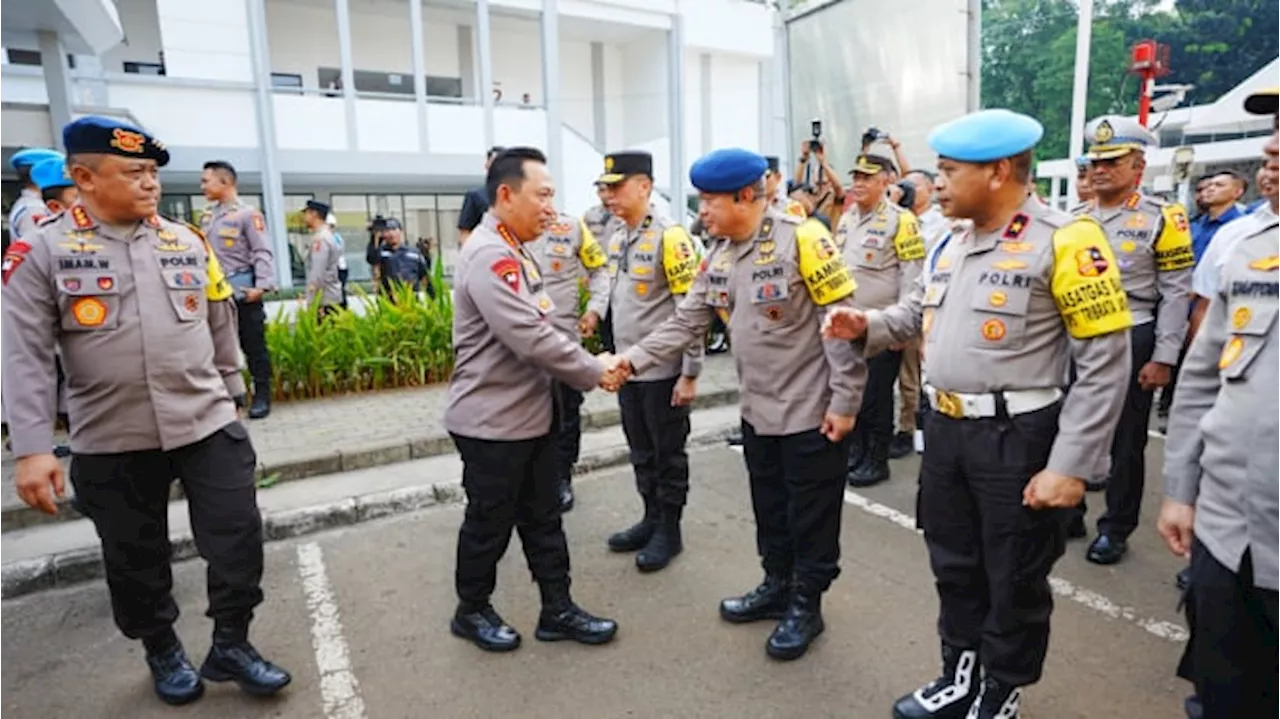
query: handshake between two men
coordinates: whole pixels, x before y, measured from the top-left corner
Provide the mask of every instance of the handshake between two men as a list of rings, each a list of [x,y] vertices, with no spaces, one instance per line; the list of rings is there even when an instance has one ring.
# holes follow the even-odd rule
[[[609,392],[617,392],[634,375],[634,369],[625,357],[605,352],[596,356],[603,366],[604,372],[599,383],[600,388]],[[679,407],[691,405],[696,396],[697,380],[692,377],[682,376],[676,382],[673,388],[671,402],[672,407]]]

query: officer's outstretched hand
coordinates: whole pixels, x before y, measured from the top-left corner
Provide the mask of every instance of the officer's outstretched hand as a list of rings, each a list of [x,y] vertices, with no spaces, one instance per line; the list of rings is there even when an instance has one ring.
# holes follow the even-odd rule
[[[1183,557],[1189,557],[1193,538],[1193,534],[1195,510],[1193,506],[1166,498],[1163,502],[1157,524],[1157,531],[1171,551],[1176,555]]]
[[[828,412],[824,416],[820,431],[831,443],[838,443],[852,431],[855,423],[855,417],[851,415],[840,415]]]
[[[1081,479],[1045,469],[1033,476],[1024,489],[1023,504],[1033,509],[1058,508],[1066,508],[1078,506],[1085,493],[1085,482]]]
[[[20,499],[29,506],[51,515],[57,514],[56,498],[65,496],[65,485],[62,465],[52,453],[25,456],[18,459],[16,471],[15,486]]]
[[[824,318],[821,330],[824,339],[856,340],[865,334],[867,326],[866,314],[860,310],[846,307],[835,307],[830,309]]]
[[[617,392],[629,378],[631,373],[630,363],[624,358],[606,352],[596,356],[598,360],[603,364],[604,371],[599,384],[600,388],[610,392]]]

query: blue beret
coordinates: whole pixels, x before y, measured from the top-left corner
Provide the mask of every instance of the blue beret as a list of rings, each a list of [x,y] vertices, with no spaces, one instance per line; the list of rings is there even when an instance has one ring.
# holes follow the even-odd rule
[[[762,179],[769,166],[766,158],[756,153],[741,148],[728,148],[713,151],[695,161],[690,170],[690,180],[693,186],[701,192],[714,193],[731,193],[748,186]]]
[[[963,162],[991,162],[1016,155],[1033,148],[1043,135],[1043,126],[1033,118],[1004,109],[990,109],[972,113],[935,128],[928,137],[928,144],[939,156]]]
[[[1083,168],[1091,166],[1091,161],[1086,155],[1082,155],[1075,158],[1075,163],[1078,168]]]
[[[131,158],[155,160],[158,166],[166,165],[170,158],[168,151],[161,142],[141,129],[113,118],[98,116],[87,116],[67,124],[63,129],[63,142],[68,154],[86,153],[97,154],[109,154]]]
[[[29,148],[15,152],[10,159],[10,164],[13,169],[17,170],[28,167],[31,167],[40,162],[48,159],[61,158],[62,154],[54,150],[42,148]]]
[[[51,188],[75,186],[66,170],[65,160],[61,157],[55,157],[40,162],[33,166],[31,172],[31,178],[42,191]]]

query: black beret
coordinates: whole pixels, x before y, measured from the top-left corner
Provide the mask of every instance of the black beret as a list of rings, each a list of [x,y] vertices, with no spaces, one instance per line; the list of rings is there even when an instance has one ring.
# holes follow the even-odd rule
[[[159,140],[137,127],[112,118],[100,116],[85,116],[66,125],[63,129],[63,143],[68,155],[79,154],[109,154],[133,158],[155,160],[158,166],[165,166],[170,160],[169,152]]]

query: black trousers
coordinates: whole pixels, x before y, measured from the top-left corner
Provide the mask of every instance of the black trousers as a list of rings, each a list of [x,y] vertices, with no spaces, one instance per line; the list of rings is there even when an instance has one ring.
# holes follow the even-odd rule
[[[849,439],[833,444],[816,429],[787,436],[760,436],[749,422],[742,420],[743,445],[757,530],[757,549],[766,573],[795,579],[798,587],[808,591],[825,592],[839,574],[840,533]]]
[[[562,526],[554,459],[553,435],[518,441],[500,441],[470,438],[452,434],[463,462],[463,485],[468,501],[458,539],[455,587],[464,611],[476,611],[487,605],[496,585],[497,564],[507,549],[513,528],[518,532],[531,574],[539,584],[568,583],[570,566],[567,542]]]
[[[265,309],[262,302],[249,302],[237,301],[239,341],[246,358],[249,371],[257,391],[269,392],[271,386],[272,370],[265,338]]]
[[[924,426],[926,451],[922,458],[917,516],[923,530],[940,601],[938,630],[943,642],[961,649],[976,649],[988,674],[1018,687],[1039,681],[1047,651],[1053,600],[1048,578],[1053,565],[1065,550],[1067,510],[1033,510],[1022,505],[1022,493],[1029,479],[1046,466],[1056,430],[1061,403],[1013,418],[953,419],[931,411]]]
[[[894,386],[899,374],[902,358],[902,351],[884,350],[867,360],[868,374],[863,401],[857,417],[851,445],[860,445],[873,459],[887,460],[889,447],[894,431]]]
[[[1097,521],[1098,533],[1125,540],[1138,527],[1145,474],[1145,450],[1148,440],[1149,419],[1154,391],[1142,389],[1137,381],[1139,371],[1152,358],[1155,342],[1155,321],[1131,328],[1131,349],[1132,369],[1125,403],[1111,448],[1111,464],[1106,491],[1107,510]]]
[[[677,377],[665,380],[632,382],[623,385],[618,394],[623,428],[628,443],[638,491],[642,497],[647,497],[665,505],[682,506],[686,503],[689,486],[689,471],[686,443],[690,430],[690,407],[672,407],[671,400]]]
[[[207,563],[208,616],[220,625],[246,627],[263,596],[260,586],[263,569],[263,528],[256,500],[256,455],[243,424],[234,421],[201,441],[170,451],[151,450],[109,454],[75,454],[69,472],[78,500],[94,524],[102,544],[106,577],[116,623],[124,635],[136,640],[166,632],[180,615],[172,595],[171,550],[167,517],[171,482],[177,476],[187,497],[196,547]]]
[[[561,383],[556,383],[559,403],[558,420],[555,435],[555,448],[557,479],[567,482],[571,480],[572,470],[579,457],[581,441],[581,422],[580,409],[584,399],[583,393],[568,385]]]
[[[1254,573],[1250,553],[1246,551],[1238,573],[1223,565],[1197,540],[1193,543],[1191,565],[1192,581],[1188,612],[1194,611],[1195,633],[1191,649],[1191,670],[1198,695],[1202,701],[1205,719],[1244,719],[1276,717],[1280,710],[1277,691],[1277,677],[1280,670],[1277,660],[1277,591],[1254,587]]]

